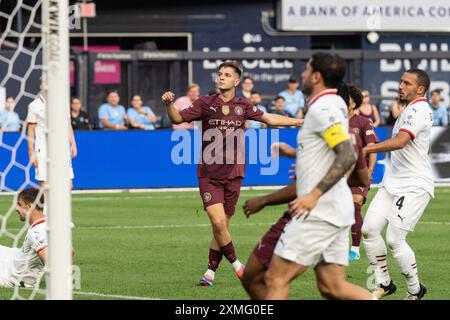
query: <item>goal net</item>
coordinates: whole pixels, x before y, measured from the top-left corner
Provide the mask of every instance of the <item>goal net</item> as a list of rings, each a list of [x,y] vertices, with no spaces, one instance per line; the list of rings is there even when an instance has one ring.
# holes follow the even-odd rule
[[[70,153],[61,151],[69,148],[69,22],[69,11],[68,0],[0,0],[0,115],[0,299],[72,299],[72,267],[70,175],[69,171]],[[27,214],[25,222],[20,221],[16,211],[19,192],[30,187],[39,188],[39,195],[44,195],[45,201],[44,209],[45,221],[47,225],[45,254],[41,261],[44,266],[33,286],[26,286],[22,280],[8,281],[13,266],[17,261],[18,251],[27,256],[29,248],[25,244],[30,224],[30,216],[40,197],[36,199]],[[28,153],[27,116],[29,103],[40,98],[44,106],[40,124],[35,120],[43,133],[45,146],[38,162],[39,170],[45,167],[46,173],[44,185],[36,180],[34,174],[35,170]]]

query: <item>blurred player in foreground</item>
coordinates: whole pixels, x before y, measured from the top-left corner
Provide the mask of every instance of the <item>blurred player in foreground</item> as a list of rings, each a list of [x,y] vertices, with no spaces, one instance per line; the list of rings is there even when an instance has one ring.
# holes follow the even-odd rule
[[[252,254],[247,262],[243,280],[244,287],[251,298],[259,300],[265,298],[267,292],[264,278],[273,254],[274,249],[286,225],[291,219],[289,212],[285,212],[281,218],[272,226],[255,247]],[[266,206],[277,205],[292,202],[296,197],[296,185],[293,183],[286,187],[266,196],[252,198],[246,201],[243,209],[247,217],[260,211]],[[370,183],[369,174],[364,154],[362,152],[362,143],[360,139],[352,133],[350,133],[355,150],[358,155],[358,160],[356,165],[348,179],[349,186],[366,186]],[[289,157],[295,157],[295,149],[284,143],[280,147],[280,154]],[[345,90],[346,101],[348,98],[352,106],[352,99],[358,99],[357,94],[355,98],[356,91],[349,85]]]
[[[314,267],[318,289],[322,295],[331,299],[372,299],[371,293],[363,288],[347,282],[345,278],[345,268],[348,263],[348,234],[351,226],[354,222],[354,209],[351,192],[347,184],[345,173],[350,170],[357,160],[348,132],[347,106],[344,100],[338,96],[336,88],[342,86],[345,73],[345,61],[338,56],[324,53],[316,53],[311,57],[303,74],[303,93],[309,98],[308,109],[302,129],[298,135],[296,187],[297,198],[290,202],[289,209],[292,219],[286,225],[278,241],[265,276],[266,292],[265,299],[287,299],[289,295],[289,285],[297,277],[302,274],[310,267]]]

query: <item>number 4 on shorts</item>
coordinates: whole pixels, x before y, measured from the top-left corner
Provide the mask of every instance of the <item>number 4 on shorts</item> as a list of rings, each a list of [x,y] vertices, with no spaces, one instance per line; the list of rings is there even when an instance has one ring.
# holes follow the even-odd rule
[[[396,204],[399,210],[401,210],[401,209],[403,206],[403,202],[405,198],[405,196],[401,196],[397,201]]]

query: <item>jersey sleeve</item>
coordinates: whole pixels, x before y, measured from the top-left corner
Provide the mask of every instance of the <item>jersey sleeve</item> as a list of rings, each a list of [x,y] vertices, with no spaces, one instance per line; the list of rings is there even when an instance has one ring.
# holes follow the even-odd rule
[[[200,99],[196,99],[191,106],[187,108],[180,111],[179,112],[181,116],[185,122],[189,122],[197,120],[200,120],[202,116],[202,111],[203,101]]]
[[[317,106],[309,111],[312,122],[312,126],[315,133],[321,136],[327,143],[330,149],[332,149],[337,145],[344,141],[351,140],[348,132],[348,128],[345,127],[345,115],[340,112],[336,113],[332,113],[330,107],[321,106]]]
[[[33,103],[30,103],[28,107],[27,122],[30,123],[37,123],[37,116],[34,105]]]
[[[98,112],[99,118],[100,119],[107,119],[109,118],[108,114],[107,105],[101,105]]]
[[[30,241],[30,245],[33,250],[37,253],[38,253],[47,247],[48,243],[46,237],[42,235],[39,232],[33,231],[28,234],[28,240]]]
[[[399,130],[408,133],[411,137],[413,139],[426,127],[427,123],[426,124],[427,118],[426,114],[417,108],[410,106],[404,111],[405,113]],[[429,122],[429,115],[428,120]]]
[[[254,120],[257,121],[261,121],[262,116],[265,113],[251,103],[247,103],[246,106],[246,119]]]
[[[362,138],[363,136],[364,145],[367,145],[371,143],[376,143],[379,141],[377,136],[375,132],[375,130],[371,121],[367,120],[368,121],[364,121],[363,127]]]

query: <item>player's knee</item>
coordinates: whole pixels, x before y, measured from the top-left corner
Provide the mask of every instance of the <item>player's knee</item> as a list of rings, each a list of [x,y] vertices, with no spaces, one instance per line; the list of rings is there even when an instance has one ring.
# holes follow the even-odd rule
[[[319,291],[324,298],[330,300],[340,299],[343,296],[344,284],[342,281],[338,281],[327,285],[322,284],[318,286]]]
[[[211,219],[211,222],[214,229],[215,233],[220,233],[225,232],[225,231],[227,228],[227,223],[226,218],[221,218],[221,217],[219,218],[215,218]]]
[[[364,222],[361,228],[361,232],[364,239],[367,239],[375,236],[376,234],[376,230],[369,225],[365,223]]]
[[[322,297],[329,300],[332,299],[332,290],[327,286],[323,284],[318,284],[318,289]]]
[[[405,242],[405,238],[399,236],[393,232],[391,232],[388,230],[386,234],[386,242],[390,249],[393,250],[402,246]]]
[[[277,274],[272,270],[269,269],[265,274],[264,279],[265,284],[269,287],[277,287],[281,286],[285,283],[284,279]]]

